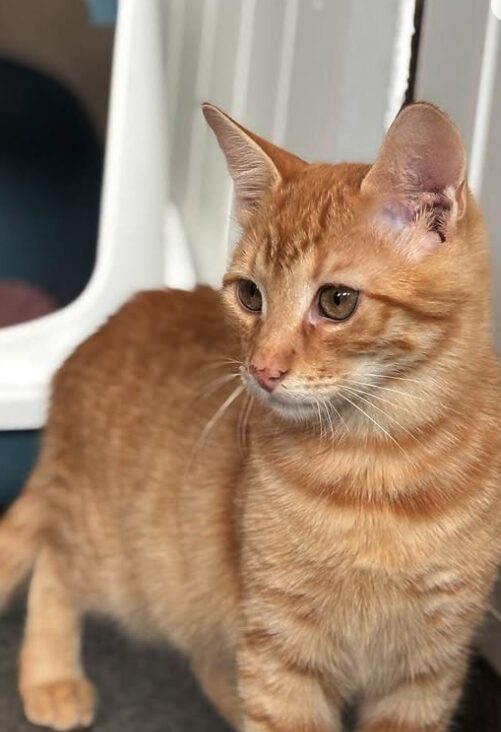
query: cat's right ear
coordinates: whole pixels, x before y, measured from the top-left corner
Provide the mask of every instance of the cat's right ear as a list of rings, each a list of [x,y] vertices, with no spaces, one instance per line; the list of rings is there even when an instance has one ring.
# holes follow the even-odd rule
[[[287,179],[307,164],[305,162],[242,127],[219,108],[209,103],[203,103],[202,110],[205,118],[214,133],[225,156],[228,168],[234,184],[236,209],[237,218],[241,224],[245,224],[250,216],[258,209],[264,195],[278,187],[282,181]]]

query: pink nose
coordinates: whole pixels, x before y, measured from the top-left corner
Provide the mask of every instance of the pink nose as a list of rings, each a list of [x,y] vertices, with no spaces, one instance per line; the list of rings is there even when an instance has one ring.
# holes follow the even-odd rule
[[[275,368],[263,367],[258,368],[254,364],[250,364],[250,369],[251,373],[262,388],[271,393],[282,381],[287,372]]]

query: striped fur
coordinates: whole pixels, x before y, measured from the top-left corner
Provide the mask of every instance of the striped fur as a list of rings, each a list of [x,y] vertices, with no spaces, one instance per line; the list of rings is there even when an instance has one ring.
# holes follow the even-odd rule
[[[188,293],[159,291],[137,295],[96,334],[78,348],[56,376],[51,409],[40,459],[25,495],[0,526],[0,552],[26,541],[20,562],[35,561],[19,685],[29,719],[61,730],[91,722],[96,701],[80,662],[78,619],[88,610],[111,614],[136,633],[168,640],[188,655],[204,690],[235,728],[248,732],[340,732],[343,704],[357,704],[357,732],[445,732],[461,692],[472,636],[485,611],[501,554],[501,435],[499,366],[492,347],[488,260],[484,227],[473,197],[467,192],[442,246],[428,237],[425,256],[408,255],[429,232],[420,230],[401,247],[396,234],[379,228],[363,190],[370,166],[306,164],[253,136],[245,155],[263,150],[275,167],[262,160],[258,175],[269,187],[256,202],[256,181],[238,170],[246,197],[243,235],[229,266],[221,298],[207,287]],[[333,281],[361,289],[359,306],[351,320],[337,325],[306,317],[319,285]],[[286,413],[264,394],[248,403],[240,379],[256,395],[247,367],[256,353],[284,365],[282,396],[300,405]],[[261,318],[242,311],[235,294],[235,281],[249,277],[261,287],[267,305]],[[19,566],[0,565],[0,596],[19,579]],[[231,145],[247,132],[233,123]],[[302,403],[319,398],[318,411]],[[44,510],[30,517],[35,500]]]

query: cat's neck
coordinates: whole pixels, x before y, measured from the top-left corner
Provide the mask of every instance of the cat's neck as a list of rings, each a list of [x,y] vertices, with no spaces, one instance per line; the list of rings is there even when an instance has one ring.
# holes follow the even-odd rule
[[[341,504],[354,504],[391,505],[405,512],[427,512],[431,506],[436,512],[438,503],[445,509],[446,504],[457,502],[465,484],[460,474],[465,445],[474,452],[473,438],[488,429],[488,416],[482,425],[479,415],[485,414],[481,390],[476,394],[477,410],[472,409],[470,404],[461,402],[461,392],[456,393],[456,399],[445,397],[436,413],[428,410],[427,417],[405,432],[388,426],[388,433],[382,432],[368,419],[363,430],[360,421],[350,430],[350,413],[344,413],[344,423],[340,418],[333,426],[333,430],[324,431],[319,425],[288,422],[268,410],[263,412],[254,430],[250,448],[258,465],[262,466],[267,475],[286,485],[294,484],[299,489],[317,497],[322,496]]]

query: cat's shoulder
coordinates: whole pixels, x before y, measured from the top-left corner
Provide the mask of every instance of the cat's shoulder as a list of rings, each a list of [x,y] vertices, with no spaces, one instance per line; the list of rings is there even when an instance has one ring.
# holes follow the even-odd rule
[[[110,362],[129,361],[153,356],[167,349],[173,353],[194,346],[196,350],[207,350],[214,341],[224,342],[227,338],[227,330],[218,292],[208,286],[200,286],[192,291],[165,289],[139,292],[130,299],[98,329],[77,347],[60,370],[56,381],[76,370],[94,370],[105,367]]]
[[[130,298],[107,322],[95,335],[107,338],[116,335],[121,336],[126,334],[130,337],[150,338],[160,333],[172,335],[177,332],[184,333],[199,329],[204,332],[220,325],[223,316],[218,292],[207,286],[199,286],[192,291],[169,289],[142,291]]]
[[[164,289],[141,291],[128,300],[109,321],[111,323],[131,319],[141,319],[165,322],[166,326],[172,326],[176,317],[194,316],[204,314],[209,316],[214,311],[221,312],[219,293],[209,286],[197,286],[194,290]]]

